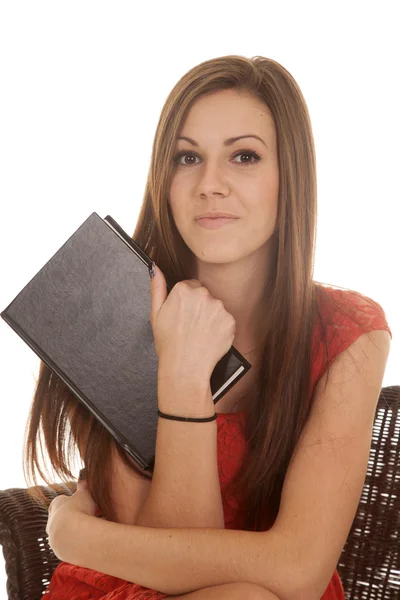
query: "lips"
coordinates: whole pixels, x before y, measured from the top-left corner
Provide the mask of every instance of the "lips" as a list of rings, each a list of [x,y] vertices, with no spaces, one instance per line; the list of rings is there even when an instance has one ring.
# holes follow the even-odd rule
[[[215,221],[230,221],[235,219],[232,217],[202,217],[196,220],[199,221],[206,222]]]
[[[214,218],[207,218],[203,218],[197,219],[198,226],[208,229],[216,229],[221,227],[225,225],[234,223],[238,219],[233,217],[228,218],[224,217]]]
[[[234,219],[239,218],[235,215],[234,215],[227,213],[219,213],[215,212],[217,213],[205,213],[194,218],[197,220],[205,219],[205,218],[209,219],[213,219],[224,218]]]

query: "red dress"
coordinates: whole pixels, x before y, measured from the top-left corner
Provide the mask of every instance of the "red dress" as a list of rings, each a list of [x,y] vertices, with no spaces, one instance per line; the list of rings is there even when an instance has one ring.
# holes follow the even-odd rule
[[[362,334],[374,330],[386,330],[392,335],[381,306],[369,298],[356,292],[317,285],[317,301],[320,317],[316,315],[314,325],[312,345],[312,390],[330,363]],[[160,600],[169,595],[89,569],[61,562],[55,570],[46,592],[48,600],[144,600]],[[226,529],[243,529],[241,524],[244,513],[239,510],[239,499],[229,494],[228,485],[242,464],[246,451],[246,441],[243,433],[244,411],[230,414],[217,413],[218,466]],[[344,590],[336,569],[321,600],[345,600]],[[328,355],[321,337],[322,323],[325,330]]]

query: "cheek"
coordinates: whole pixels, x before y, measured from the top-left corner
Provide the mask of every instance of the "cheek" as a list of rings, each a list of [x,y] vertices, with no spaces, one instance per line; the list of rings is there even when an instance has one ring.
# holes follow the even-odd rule
[[[175,179],[170,186],[168,198],[168,202],[172,216],[176,224],[184,226],[193,218],[194,204],[193,200],[187,188],[179,179]]]
[[[261,185],[254,183],[254,186],[250,186],[246,195],[248,212],[252,230],[255,235],[262,235],[269,234],[274,230],[276,223],[278,211],[278,207],[279,187],[269,180]]]
[[[277,186],[275,182],[269,179],[264,181],[259,181],[249,182],[244,193],[244,197],[246,198],[249,210],[255,215],[260,215],[276,211],[278,203],[279,189],[279,183]]]
[[[182,192],[182,187],[177,180],[176,176],[172,181],[170,185],[168,198],[168,202],[172,212],[174,212],[179,205],[181,200]]]
[[[184,177],[182,177],[182,173],[180,171],[176,170],[171,174],[169,189],[170,187],[170,194],[175,196],[184,185]]]
[[[179,211],[177,205],[177,201],[176,196],[170,193],[170,195],[168,199],[168,202],[170,210],[172,217],[175,222],[179,221]]]

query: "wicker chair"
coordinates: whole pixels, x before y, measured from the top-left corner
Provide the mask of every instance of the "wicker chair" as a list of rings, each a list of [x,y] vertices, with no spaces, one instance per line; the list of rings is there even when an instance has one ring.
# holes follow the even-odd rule
[[[399,441],[400,427],[400,386],[382,387],[375,418],[368,470],[358,509],[350,532],[344,547],[337,567],[345,589],[347,600],[394,600],[400,598],[400,445]],[[12,488],[0,492],[0,537],[6,564],[8,600],[39,600],[44,592],[59,561],[49,547],[45,530],[47,519],[47,512],[32,501],[24,488]],[[70,482],[67,487],[62,487],[56,492],[47,487],[41,487],[49,500],[60,493],[71,494],[76,488],[76,482]]]

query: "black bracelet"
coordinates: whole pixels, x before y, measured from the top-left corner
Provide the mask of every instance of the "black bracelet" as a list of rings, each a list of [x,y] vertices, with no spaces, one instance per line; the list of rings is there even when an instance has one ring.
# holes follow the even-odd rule
[[[183,417],[168,415],[158,410],[157,413],[160,417],[168,419],[181,421],[188,422],[207,422],[211,421],[216,420],[217,417],[216,412],[213,416],[204,418],[197,418]]]

